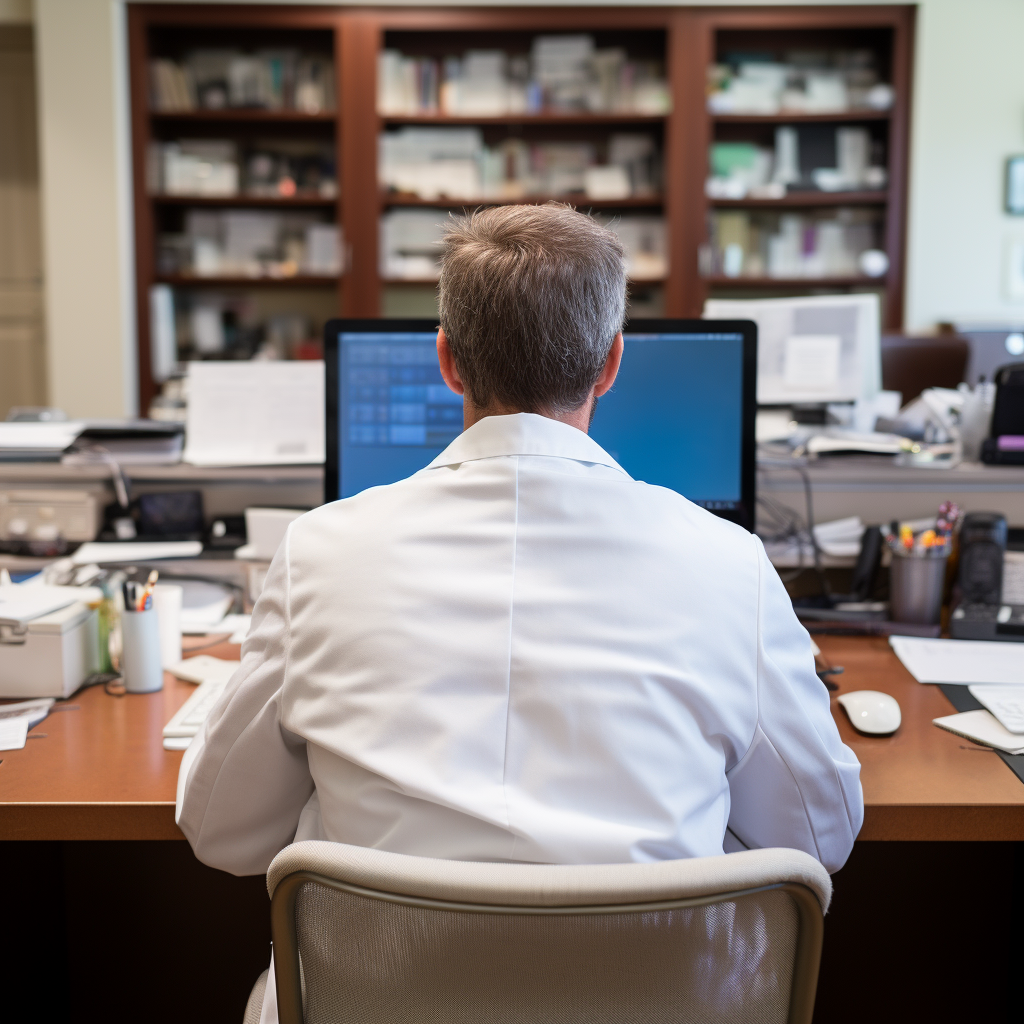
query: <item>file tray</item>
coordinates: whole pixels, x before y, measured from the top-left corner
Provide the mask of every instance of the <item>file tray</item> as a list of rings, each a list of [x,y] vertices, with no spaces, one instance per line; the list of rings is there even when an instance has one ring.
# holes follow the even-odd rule
[[[8,623],[0,624],[0,698],[36,698],[41,697],[66,698],[79,688],[89,675],[99,670],[98,611],[81,602],[76,602],[18,625]]]

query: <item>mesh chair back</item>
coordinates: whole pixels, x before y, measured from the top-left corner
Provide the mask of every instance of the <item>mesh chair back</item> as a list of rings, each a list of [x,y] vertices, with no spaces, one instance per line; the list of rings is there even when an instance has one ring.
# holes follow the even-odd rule
[[[443,898],[397,876],[391,888],[420,889],[420,894],[389,891],[382,877],[372,889],[358,872],[301,870],[273,878],[273,921],[280,1021],[284,1024],[385,1024],[416,1021],[450,1024],[624,1024],[810,1021],[820,948],[823,885],[807,887],[805,874],[760,885],[686,895],[685,869],[698,861],[670,862],[679,877],[652,901],[649,865],[562,867],[425,861],[444,865]],[[479,878],[459,888],[458,869],[493,875],[491,900],[481,901]],[[585,873],[608,871],[618,879],[617,891],[587,889]],[[525,870],[542,881],[530,906],[520,884]],[[571,881],[558,890],[559,873]]]

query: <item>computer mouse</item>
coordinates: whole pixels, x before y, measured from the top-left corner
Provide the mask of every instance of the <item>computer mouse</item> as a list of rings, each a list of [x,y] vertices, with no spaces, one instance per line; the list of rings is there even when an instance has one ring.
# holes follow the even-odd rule
[[[892,696],[878,691],[862,690],[839,695],[838,700],[845,710],[854,728],[859,732],[869,735],[890,735],[898,729],[901,723],[901,711],[898,703]]]

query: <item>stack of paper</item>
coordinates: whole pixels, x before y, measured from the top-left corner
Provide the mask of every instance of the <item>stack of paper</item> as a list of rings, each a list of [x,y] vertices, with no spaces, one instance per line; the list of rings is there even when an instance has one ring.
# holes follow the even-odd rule
[[[58,460],[63,452],[71,445],[82,431],[85,424],[79,421],[60,422],[0,422],[0,460],[30,460],[34,461],[49,460]]]
[[[9,704],[0,705],[0,750],[11,750],[24,748],[27,738],[28,730],[46,718],[54,702],[54,698],[41,698]]]

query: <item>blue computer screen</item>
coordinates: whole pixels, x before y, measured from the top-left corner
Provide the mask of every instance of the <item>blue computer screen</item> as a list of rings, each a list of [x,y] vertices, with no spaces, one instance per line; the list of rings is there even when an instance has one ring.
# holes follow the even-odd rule
[[[737,333],[712,332],[687,334],[625,334],[625,352],[616,385],[599,402],[590,433],[634,478],[673,488],[694,501],[712,509],[738,508],[741,490],[743,336]],[[462,430],[462,400],[444,385],[437,363],[434,332],[347,332],[339,334],[339,496],[348,497],[368,487],[397,481],[428,465]]]

